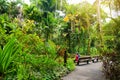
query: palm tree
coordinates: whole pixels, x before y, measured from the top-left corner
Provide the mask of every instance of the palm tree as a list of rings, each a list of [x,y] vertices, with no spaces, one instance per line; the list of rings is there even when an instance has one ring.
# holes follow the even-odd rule
[[[101,22],[101,18],[100,5],[100,0],[96,0],[97,8],[97,15],[98,27],[97,25],[98,29],[98,30],[100,42],[99,46],[102,46],[102,33],[101,26],[102,28]]]

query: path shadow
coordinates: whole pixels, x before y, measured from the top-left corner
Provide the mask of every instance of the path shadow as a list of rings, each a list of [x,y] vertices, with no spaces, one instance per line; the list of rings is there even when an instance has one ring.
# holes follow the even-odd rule
[[[80,64],[75,66],[81,66],[90,65],[90,62],[89,64],[83,63],[78,63]]]
[[[76,64],[76,66],[86,66],[86,65],[95,64],[101,62],[101,61],[96,62],[96,60],[93,64],[93,62],[89,62],[89,64],[82,62],[83,63],[79,63],[79,65]]]

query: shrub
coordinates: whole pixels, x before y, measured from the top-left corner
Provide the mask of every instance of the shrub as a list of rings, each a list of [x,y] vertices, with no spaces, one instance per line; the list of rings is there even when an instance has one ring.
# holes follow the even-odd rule
[[[75,65],[73,59],[69,58],[67,61],[67,67],[69,71],[73,71],[75,69]]]

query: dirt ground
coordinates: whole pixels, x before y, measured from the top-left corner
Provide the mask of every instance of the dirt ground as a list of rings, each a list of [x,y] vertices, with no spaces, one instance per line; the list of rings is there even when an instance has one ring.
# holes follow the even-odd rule
[[[85,64],[81,63],[80,64],[79,66],[76,66],[76,69],[74,71],[67,75],[61,78],[63,79],[60,80],[106,80],[104,74],[102,72],[102,63],[100,62],[96,62],[98,63],[92,63],[88,64],[84,63]]]

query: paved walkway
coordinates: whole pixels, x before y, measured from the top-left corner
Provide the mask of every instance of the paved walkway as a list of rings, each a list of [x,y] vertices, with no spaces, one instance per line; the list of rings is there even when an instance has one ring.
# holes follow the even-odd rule
[[[96,63],[91,63],[87,65],[81,64],[78,66],[76,66],[76,69],[72,72],[66,76],[61,79],[64,80],[105,80],[105,78],[102,72],[102,63],[100,62]]]

